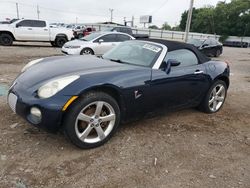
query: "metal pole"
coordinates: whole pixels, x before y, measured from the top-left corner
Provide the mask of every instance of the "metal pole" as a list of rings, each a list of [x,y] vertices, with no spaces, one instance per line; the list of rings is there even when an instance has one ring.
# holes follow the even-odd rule
[[[193,9],[194,0],[190,0],[190,8],[189,8],[187,20],[185,32],[185,42],[189,41],[188,40],[189,33],[191,24],[192,17],[192,13]]]
[[[113,13],[114,9],[109,9],[109,10],[111,14],[111,18],[110,19],[112,23],[113,21]]]
[[[19,19],[19,10],[18,3],[16,3],[16,9],[17,15],[17,19]]]
[[[37,13],[38,21],[40,18],[40,12],[38,4],[37,6]]]

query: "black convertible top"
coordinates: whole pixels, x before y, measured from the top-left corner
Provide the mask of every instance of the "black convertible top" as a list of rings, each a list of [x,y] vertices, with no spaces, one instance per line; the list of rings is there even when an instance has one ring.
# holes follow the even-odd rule
[[[143,39],[137,39],[137,40],[153,42],[158,43],[164,45],[168,48],[168,52],[180,49],[186,49],[190,50],[195,53],[200,62],[200,63],[204,63],[210,61],[211,59],[209,58],[201,52],[194,46],[191,44],[189,44],[181,42],[167,40],[161,39],[141,38]]]

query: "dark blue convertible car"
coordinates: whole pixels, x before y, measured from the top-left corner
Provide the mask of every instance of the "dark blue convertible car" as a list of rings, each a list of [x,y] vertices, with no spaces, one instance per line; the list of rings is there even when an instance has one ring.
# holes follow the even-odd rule
[[[32,61],[25,66],[10,88],[8,96],[8,103],[12,110],[37,127],[44,128],[51,132],[55,132],[62,128],[69,139],[77,146],[81,148],[91,148],[99,146],[108,141],[115,132],[120,123],[144,113],[151,112],[160,108],[171,109],[189,107],[197,107],[201,110],[208,113],[214,113],[220,110],[224,103],[229,85],[229,68],[228,64],[224,62],[211,60],[199,52],[196,48],[191,45],[177,42],[153,39],[146,39],[141,41],[139,40],[124,42],[101,57],[97,57],[88,55],[84,56],[49,57]]]

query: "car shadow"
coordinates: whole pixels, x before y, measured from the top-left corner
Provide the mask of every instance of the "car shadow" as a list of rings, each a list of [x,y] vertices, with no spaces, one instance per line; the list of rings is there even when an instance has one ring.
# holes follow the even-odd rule
[[[35,47],[48,48],[48,47],[53,48],[59,48],[57,47],[52,47],[52,46],[48,44],[48,45],[33,44],[14,44],[11,46],[20,47],[28,47],[32,48]]]

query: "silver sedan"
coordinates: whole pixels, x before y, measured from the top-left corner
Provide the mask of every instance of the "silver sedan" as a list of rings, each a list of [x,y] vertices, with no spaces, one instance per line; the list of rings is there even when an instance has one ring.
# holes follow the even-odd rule
[[[68,55],[87,55],[85,54],[91,55],[95,55],[99,56],[104,54],[104,53],[108,51],[122,42],[130,40],[134,40],[135,38],[125,33],[115,32],[96,32],[79,39],[75,40],[65,43],[63,47],[62,48],[62,52]]]

